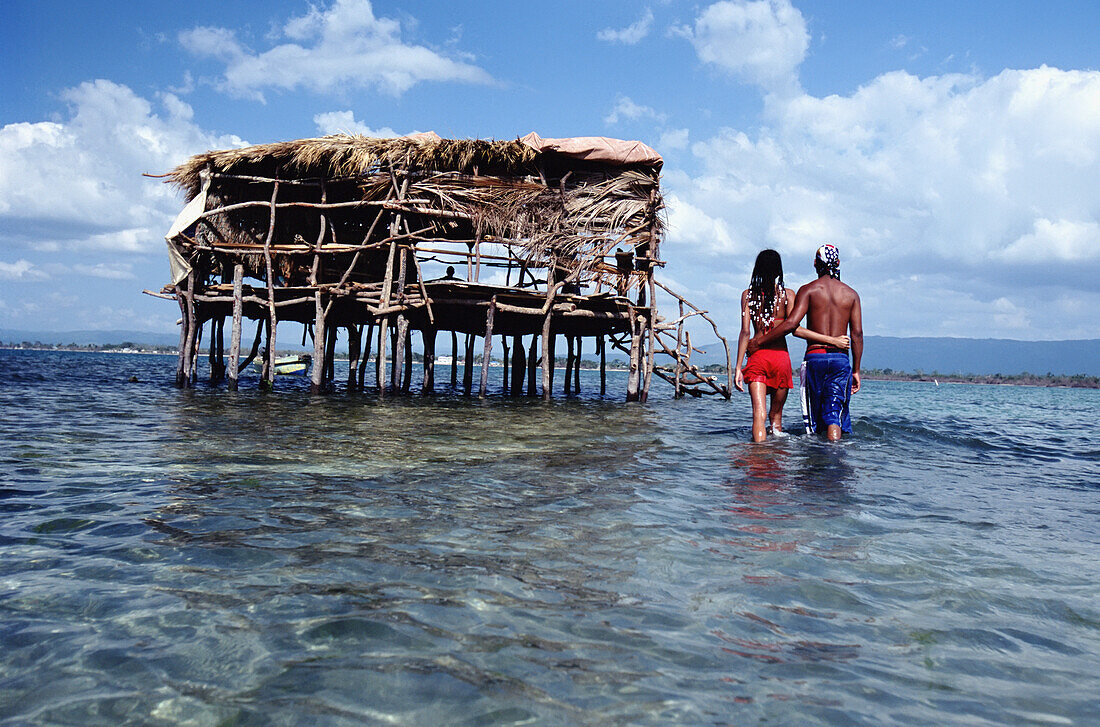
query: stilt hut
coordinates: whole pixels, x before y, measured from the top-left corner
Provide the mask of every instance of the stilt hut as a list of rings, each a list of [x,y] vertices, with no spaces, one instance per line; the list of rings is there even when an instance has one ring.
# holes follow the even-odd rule
[[[464,350],[463,388],[472,393],[476,352],[482,354],[476,392],[485,396],[495,339],[500,342],[505,367],[502,392],[551,397],[558,338],[564,337],[567,353],[564,392],[579,390],[579,369],[586,339],[601,362],[601,390],[608,346],[629,356],[628,400],[646,401],[654,375],[672,384],[675,395],[710,393],[730,398],[729,343],[713,328],[726,350],[726,371],[720,376],[707,374],[691,363],[692,343],[683,323],[692,316],[710,317],[658,281],[662,224],[661,157],[644,143],[592,137],[545,140],[534,133],[513,141],[448,140],[429,133],[387,139],[339,135],[197,154],[165,176],[186,194],[187,204],[166,236],[174,279],[157,296],[177,301],[181,312],[177,385],[192,386],[206,323],[211,377],[237,387],[245,320],[256,321],[255,336],[244,364],[261,355],[264,386],[274,385],[276,333],[280,325],[296,321],[313,343],[311,390],[333,386],[336,329],[347,329],[350,361],[348,387],[376,386],[379,392],[409,390],[412,385],[412,331],[422,336],[424,391],[433,390],[437,334],[450,332],[455,363]],[[657,289],[664,289],[679,306],[673,321],[657,315]],[[224,351],[225,320],[231,320],[229,352]]]

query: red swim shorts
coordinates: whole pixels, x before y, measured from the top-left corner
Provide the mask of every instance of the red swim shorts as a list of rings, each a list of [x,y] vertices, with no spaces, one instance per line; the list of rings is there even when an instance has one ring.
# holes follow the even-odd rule
[[[742,370],[744,380],[748,383],[759,382],[764,382],[769,389],[780,388],[789,389],[793,387],[792,371],[789,354],[786,350],[760,349],[749,357],[746,365]]]

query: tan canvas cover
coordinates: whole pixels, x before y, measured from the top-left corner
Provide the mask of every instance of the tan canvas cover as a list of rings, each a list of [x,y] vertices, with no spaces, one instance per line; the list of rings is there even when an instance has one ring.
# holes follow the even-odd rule
[[[631,141],[601,137],[543,138],[534,131],[519,139],[520,142],[539,152],[551,151],[575,158],[621,165],[636,164],[663,165],[663,159],[654,149],[639,141]]]
[[[441,141],[442,139],[435,131],[428,131],[426,132],[417,132],[405,135],[403,138],[419,143],[429,143]]]

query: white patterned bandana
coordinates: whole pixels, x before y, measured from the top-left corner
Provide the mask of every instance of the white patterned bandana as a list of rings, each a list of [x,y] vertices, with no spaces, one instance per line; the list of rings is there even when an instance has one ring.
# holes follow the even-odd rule
[[[831,244],[825,244],[818,248],[816,255],[816,262],[820,265],[826,268],[830,276],[835,278],[839,278],[840,257],[837,247]]]

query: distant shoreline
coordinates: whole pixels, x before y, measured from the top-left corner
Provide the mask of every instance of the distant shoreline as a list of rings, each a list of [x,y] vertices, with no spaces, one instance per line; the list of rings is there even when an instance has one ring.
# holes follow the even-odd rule
[[[1100,377],[1081,375],[1046,375],[1040,376],[1027,373],[1006,375],[999,374],[985,375],[967,375],[913,374],[902,372],[893,372],[887,373],[880,370],[867,370],[861,373],[863,379],[869,381],[894,381],[939,384],[1007,385],[1014,386],[1028,386],[1054,388],[1071,388],[1100,389]]]
[[[887,381],[954,384],[1026,386],[1053,388],[1067,388],[1100,389],[1100,377],[1081,374],[1073,375],[997,374],[975,375],[942,374],[935,372],[929,374],[922,372],[912,373],[889,370],[867,369],[862,372],[862,378],[867,381]],[[177,350],[171,347],[132,344],[128,346],[91,344],[87,345],[28,346],[2,343],[0,350],[18,350],[48,352],[67,352],[177,356]],[[627,370],[625,363],[608,360],[607,371],[618,371]],[[724,373],[724,367],[712,365],[702,368],[704,373]],[[598,363],[582,359],[581,368],[585,370],[596,370]],[[277,351],[277,355],[296,355],[298,351]],[[560,359],[555,369],[564,368],[564,359]],[[496,367],[503,365],[497,360],[493,360],[489,366]],[[414,354],[414,361],[421,362],[422,358],[420,354]],[[346,355],[337,354],[337,360],[347,360]],[[481,365],[479,356],[474,365]],[[456,365],[463,365],[461,358]]]

